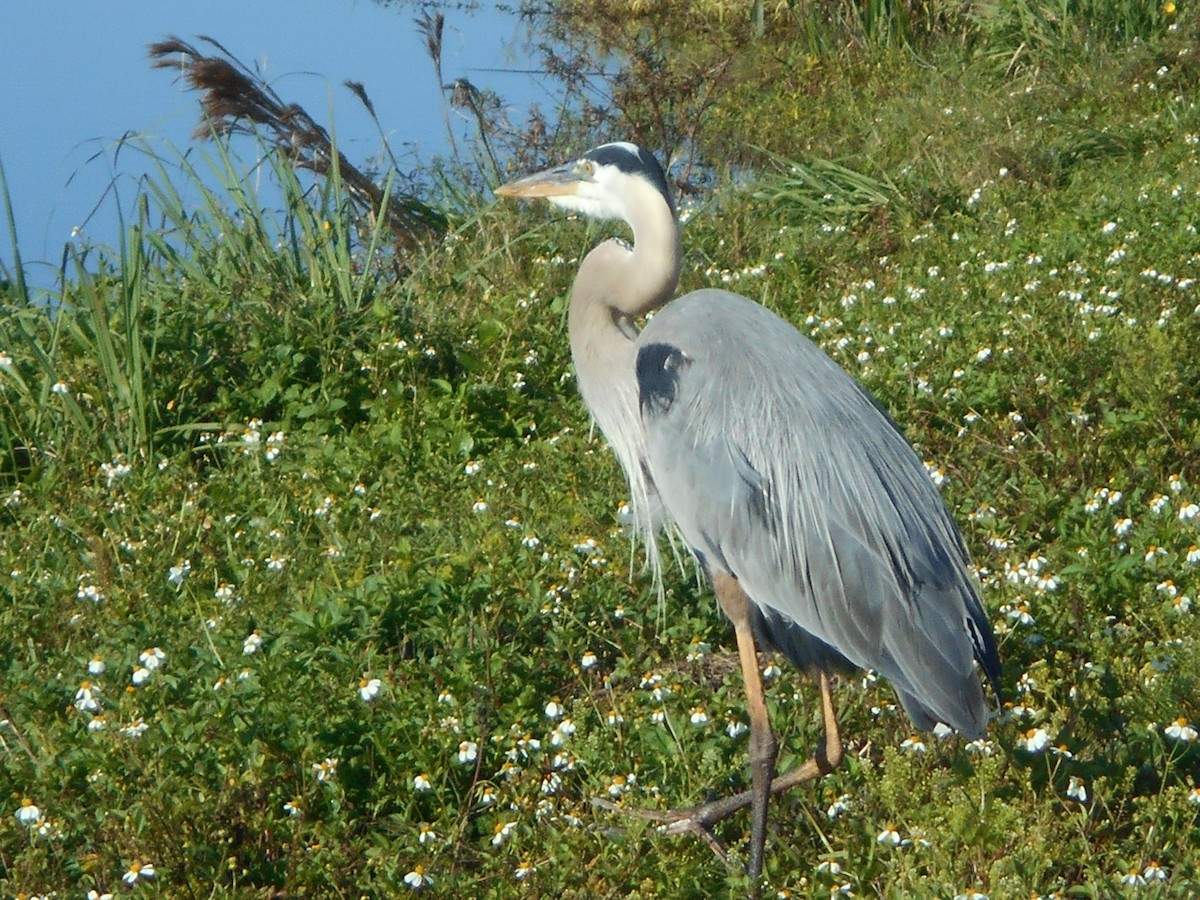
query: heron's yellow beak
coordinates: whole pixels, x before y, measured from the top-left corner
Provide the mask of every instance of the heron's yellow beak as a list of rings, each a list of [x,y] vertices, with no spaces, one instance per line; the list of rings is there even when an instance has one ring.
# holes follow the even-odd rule
[[[494,189],[494,194],[499,197],[509,197],[522,199],[547,198],[575,195],[583,178],[578,163],[569,163],[504,184]]]

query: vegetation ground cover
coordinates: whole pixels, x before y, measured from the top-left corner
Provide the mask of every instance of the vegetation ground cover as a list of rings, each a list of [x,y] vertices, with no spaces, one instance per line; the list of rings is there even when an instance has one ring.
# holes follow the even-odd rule
[[[217,152],[215,165],[228,188],[186,206],[171,180],[192,177],[165,162],[118,249],[81,249],[52,312],[8,272],[0,331],[0,430],[4,443],[0,555],[0,884],[10,896],[105,894],[125,886],[148,896],[708,896],[747,887],[704,847],[592,808],[593,796],[644,806],[672,806],[745,787],[745,715],[731,638],[691,565],[668,557],[661,601],[624,529],[623,479],[574,392],[565,335],[565,297],[579,257],[608,230],[499,205],[463,187],[444,211],[452,230],[418,253],[388,254],[386,236],[351,213],[335,176],[316,195],[279,164],[287,209],[266,213],[243,187],[237,157]],[[602,33],[640,76],[616,83],[607,117],[574,122],[557,138],[584,146],[623,136],[700,160],[715,189],[684,194],[685,289],[724,285],[759,300],[797,324],[881,399],[925,458],[969,541],[1004,657],[1006,703],[983,743],[913,733],[887,685],[867,674],[840,679],[835,694],[850,754],[837,773],[774,804],[766,879],[778,896],[1191,896],[1200,884],[1200,756],[1196,744],[1200,569],[1200,239],[1199,23],[1190,10],[1116,3],[1073,18],[1070,5],[1013,3],[981,7],[967,24],[904,4],[823,5],[883,15],[831,23],[803,4],[748,17],[700,4],[681,33],[637,9],[611,7]],[[820,734],[814,689],[778,659],[762,658],[784,766],[806,756]],[[723,34],[732,60],[702,104],[668,103],[705,64],[699,42]],[[736,817],[719,834],[737,853],[747,824]],[[653,60],[676,64],[652,94]]]

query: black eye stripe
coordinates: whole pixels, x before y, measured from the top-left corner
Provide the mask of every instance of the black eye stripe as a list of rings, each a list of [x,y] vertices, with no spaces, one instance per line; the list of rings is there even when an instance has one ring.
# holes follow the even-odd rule
[[[636,145],[621,143],[610,143],[594,149],[585,154],[583,158],[592,161],[598,165],[612,166],[624,173],[643,177],[657,188],[674,211],[673,198],[664,172],[656,158],[646,149]]]

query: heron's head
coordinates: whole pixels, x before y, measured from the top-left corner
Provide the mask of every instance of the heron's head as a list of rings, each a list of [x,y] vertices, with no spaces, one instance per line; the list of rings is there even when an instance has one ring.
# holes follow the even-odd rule
[[[664,172],[652,153],[639,146],[624,142],[614,142],[595,148],[576,160],[497,187],[494,192],[498,196],[521,198],[545,198],[558,207],[598,219],[619,219],[630,222],[639,217],[635,214],[648,204],[663,202],[674,216],[674,204]]]

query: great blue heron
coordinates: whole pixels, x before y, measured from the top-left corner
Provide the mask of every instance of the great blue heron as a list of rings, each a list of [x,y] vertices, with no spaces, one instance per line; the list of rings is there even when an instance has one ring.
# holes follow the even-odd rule
[[[762,306],[726,291],[705,288],[671,301],[680,273],[680,233],[665,173],[651,153],[630,143],[608,143],[579,159],[499,187],[498,196],[542,199],[593,218],[623,220],[633,230],[633,244],[608,239],[586,254],[569,297],[569,336],[580,392],[628,476],[635,515],[655,560],[654,533],[666,513],[700,561],[735,632],[748,702],[752,790],[693,808],[651,814],[675,832],[696,831],[721,853],[710,826],[734,811],[751,805],[752,823],[747,872],[755,881],[762,870],[769,796],[833,770],[842,753],[827,673],[846,664],[876,670],[890,681],[914,725],[929,731],[941,722],[972,738],[983,737],[990,712],[975,661],[999,694],[1000,665],[996,645],[971,575],[963,539],[925,468],[891,418],[865,390],[795,328]],[[768,720],[755,641],[777,648],[819,681],[825,735],[812,760],[774,779],[777,744]],[[640,334],[633,323],[653,312]]]

